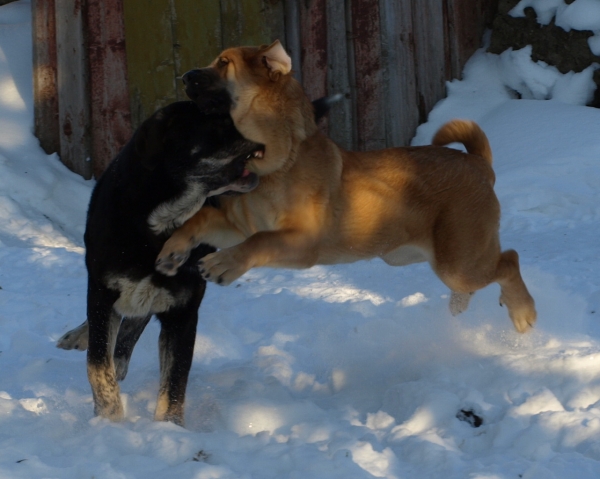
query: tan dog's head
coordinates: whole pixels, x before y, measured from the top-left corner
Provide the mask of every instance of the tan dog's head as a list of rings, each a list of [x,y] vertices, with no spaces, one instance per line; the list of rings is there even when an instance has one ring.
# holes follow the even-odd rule
[[[263,159],[253,159],[248,166],[250,170],[262,176],[281,169],[285,164],[293,160],[299,142],[317,131],[314,115],[314,108],[306,96],[301,86],[293,77],[291,59],[278,40],[271,44],[254,47],[237,47],[224,50],[210,65],[226,83],[233,100],[231,115],[238,130],[247,138],[265,145],[265,155]]]

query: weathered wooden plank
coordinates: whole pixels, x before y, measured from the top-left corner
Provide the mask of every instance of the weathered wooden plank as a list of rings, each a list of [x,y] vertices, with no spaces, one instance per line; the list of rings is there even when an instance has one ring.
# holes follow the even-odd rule
[[[383,80],[383,91],[385,106],[386,146],[407,146],[414,135],[419,121],[416,86],[412,15],[412,6],[410,1],[380,0],[380,14],[382,29],[382,60],[385,64]]]
[[[59,123],[60,153],[63,163],[72,170],[88,179],[92,177],[92,171],[90,159],[90,120],[87,89],[88,77],[87,73],[85,41],[83,23],[83,14],[80,0],[56,0],[55,8],[56,22],[57,54],[57,75],[59,103]]]
[[[173,54],[172,12],[170,2],[163,0],[124,0],[124,13],[127,59],[132,121],[134,129],[146,118],[159,108],[177,100],[177,84]]]
[[[328,0],[327,5],[326,16],[328,25],[327,32],[327,94],[342,94],[342,100],[333,106],[328,116],[329,136],[342,147],[349,149],[355,149],[355,132],[352,119],[353,114],[352,97],[349,74],[350,70],[347,45],[348,45],[345,2],[341,0]]]
[[[352,14],[352,29],[354,41],[355,68],[356,82],[356,105],[358,150],[371,150],[385,147],[384,100],[382,92],[381,38],[379,4],[378,0],[351,0]]]
[[[314,99],[324,96],[327,91],[327,8],[325,0],[310,0],[305,2],[301,2],[300,11],[301,61],[300,66],[303,82],[303,86],[309,98]]]
[[[31,0],[32,16],[33,76],[34,115],[35,135],[39,139],[40,145],[48,155],[60,151],[60,141],[58,123],[58,97],[57,74],[56,34],[55,21],[55,0]]]
[[[443,6],[441,0],[412,0],[412,11],[413,33],[415,48],[417,99],[419,114],[419,122],[426,122],[427,116],[437,101],[445,96],[445,40]]]
[[[271,44],[276,39],[280,40],[285,47],[286,38],[284,16],[285,13],[284,8],[283,1],[279,0],[261,0],[261,6],[260,11],[263,24],[264,38],[263,43]]]
[[[87,29],[89,69],[91,132],[92,169],[95,177],[99,177],[109,163],[127,142],[132,135],[129,93],[128,86],[122,0],[87,0]]]

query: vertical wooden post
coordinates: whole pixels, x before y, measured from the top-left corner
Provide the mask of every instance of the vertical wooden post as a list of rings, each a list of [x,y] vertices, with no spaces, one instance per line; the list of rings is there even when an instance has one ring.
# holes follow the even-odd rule
[[[56,20],[57,54],[57,73],[59,104],[59,130],[61,159],[66,166],[87,179],[91,178],[92,174],[90,143],[90,120],[87,84],[87,59],[84,32],[84,19],[81,0],[56,0],[55,8]]]
[[[132,133],[129,94],[128,90],[123,7],[122,0],[88,0],[87,8],[89,70],[91,129],[91,152],[94,176],[99,177],[109,163],[129,139]]]
[[[407,146],[414,135],[419,121],[417,102],[414,43],[413,38],[412,10],[410,1],[381,0],[382,48],[382,58],[386,66],[382,85],[385,102],[386,146]]]
[[[412,0],[412,13],[413,33],[415,46],[416,82],[418,98],[417,102],[419,113],[419,123],[425,122],[429,113],[437,101],[443,98],[445,93],[445,59],[446,61],[443,5],[440,0]]]
[[[54,0],[31,0],[32,16],[33,76],[33,86],[35,135],[39,139],[40,145],[47,154],[59,152],[60,148],[58,121],[57,55],[56,49],[55,6]]]

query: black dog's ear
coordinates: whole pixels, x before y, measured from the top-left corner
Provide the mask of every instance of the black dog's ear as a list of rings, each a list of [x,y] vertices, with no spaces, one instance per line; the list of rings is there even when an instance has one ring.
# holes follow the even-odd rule
[[[312,102],[315,114],[315,122],[317,122],[328,113],[332,105],[340,101],[343,97],[343,95],[338,93],[330,96],[322,97],[313,101]]]
[[[134,141],[136,152],[142,163],[146,168],[151,169],[155,168],[157,164],[157,160],[164,152],[165,145],[164,141],[166,132],[168,127],[168,119],[164,111],[159,111],[143,122],[136,132]]]

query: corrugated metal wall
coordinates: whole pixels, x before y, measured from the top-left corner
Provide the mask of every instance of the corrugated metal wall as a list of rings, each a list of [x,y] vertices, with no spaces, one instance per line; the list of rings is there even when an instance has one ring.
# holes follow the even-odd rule
[[[334,93],[343,93],[344,100],[334,107],[323,127],[337,143],[349,149],[367,149],[406,145],[435,103],[445,95],[445,80],[459,77],[464,63],[479,45],[485,26],[491,21],[498,0],[103,0],[32,0],[34,42],[36,133],[47,152],[58,150],[65,164],[86,177],[98,176],[141,121],[158,108],[184,96],[178,77],[190,68],[207,65],[223,48],[236,45],[258,45],[281,39],[293,59],[295,73],[311,99]]]

